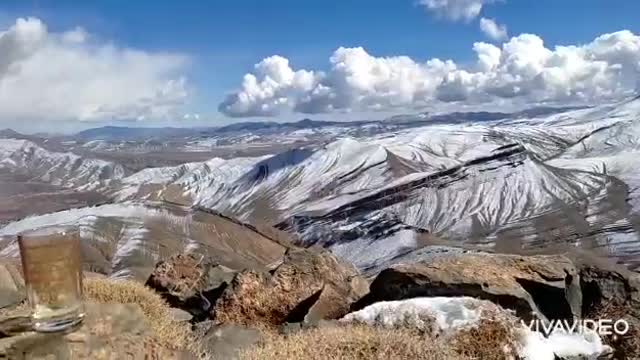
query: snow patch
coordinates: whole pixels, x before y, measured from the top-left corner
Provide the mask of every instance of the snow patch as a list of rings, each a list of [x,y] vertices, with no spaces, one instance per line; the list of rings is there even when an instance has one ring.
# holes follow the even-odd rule
[[[359,311],[347,315],[340,321],[349,323],[354,322],[365,323],[369,325],[381,325],[387,327],[405,324],[415,325],[420,328],[424,327],[428,318],[433,318],[439,330],[444,331],[453,330],[476,323],[480,320],[482,311],[491,308],[497,308],[491,302],[467,297],[434,297],[430,298],[415,298],[406,300],[379,302],[371,305]]]
[[[520,355],[527,360],[553,360],[557,358],[583,357],[595,359],[599,355],[608,352],[610,348],[603,344],[601,338],[595,333],[591,332],[587,332],[583,335],[575,334],[568,334],[560,332],[551,333],[547,339],[540,333],[531,331],[527,329],[524,332]]]
[[[429,328],[429,319],[433,319],[438,330],[446,335],[454,334],[456,330],[475,325],[488,314],[502,314],[507,318],[515,319],[509,312],[488,301],[467,297],[432,297],[428,298],[414,298],[406,300],[379,302],[347,315],[339,321],[346,323],[363,323],[373,326],[391,327],[396,326],[414,326],[421,329]],[[586,332],[582,334],[567,334],[563,332],[554,332],[546,338],[540,333],[532,331],[524,325],[519,325],[517,331],[520,335],[519,342],[516,346],[519,350],[519,355],[527,360],[553,360],[557,357],[582,357],[593,358],[599,355],[610,351],[609,347],[605,345],[597,334],[593,332]]]

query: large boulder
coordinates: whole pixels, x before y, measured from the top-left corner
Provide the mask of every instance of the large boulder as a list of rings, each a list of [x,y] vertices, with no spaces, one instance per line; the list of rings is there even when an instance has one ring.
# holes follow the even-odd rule
[[[379,301],[396,300],[418,297],[449,296],[468,296],[492,301],[508,309],[514,310],[519,317],[525,319],[539,318],[544,320],[553,319],[571,319],[580,317],[582,303],[579,278],[577,269],[569,259],[563,256],[524,256],[482,253],[453,254],[447,256],[436,257],[427,261],[408,264],[398,264],[380,272],[371,285],[369,294],[354,306],[354,311]]]
[[[322,319],[337,319],[348,313],[352,304],[366,294],[368,283],[352,265],[323,250],[307,249],[289,249],[280,263],[276,264],[273,269],[267,272],[261,272],[248,270],[238,273],[216,301],[211,315],[218,323],[273,327],[289,322],[316,322]]]

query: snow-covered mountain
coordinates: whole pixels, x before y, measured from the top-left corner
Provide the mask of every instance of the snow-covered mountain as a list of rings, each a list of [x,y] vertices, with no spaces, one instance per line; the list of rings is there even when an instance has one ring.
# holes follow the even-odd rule
[[[174,167],[147,169],[123,179],[118,195],[120,199],[180,199],[205,208],[214,209],[248,221],[267,219],[281,228],[298,235],[302,244],[321,244],[365,267],[370,267],[381,258],[390,259],[419,248],[437,238],[460,244],[474,244],[485,247],[536,248],[559,242],[606,249],[626,260],[639,254],[635,209],[637,181],[633,167],[638,149],[639,99],[618,104],[585,109],[575,109],[534,118],[523,117],[454,124],[439,124],[391,131],[355,138],[341,134],[327,144],[311,145],[268,156],[252,158],[217,159]],[[612,246],[622,235],[631,246]]]
[[[286,249],[277,238],[262,232],[253,227],[215,213],[193,210],[170,204],[146,203],[121,203],[74,209],[28,218],[9,224],[0,230],[0,257],[17,257],[19,252],[15,236],[24,230],[60,224],[73,224],[79,227],[83,246],[84,262],[91,270],[116,277],[135,277],[145,281],[159,260],[164,259],[172,254],[186,251],[207,256],[219,263],[234,268],[258,268],[263,267],[280,258]]]
[[[242,149],[247,143],[220,145],[216,141],[251,137],[253,143],[285,141],[285,137],[310,135],[300,145],[283,150],[273,147],[273,153],[259,156],[219,157],[167,167],[151,167],[124,177],[117,165],[99,162],[106,170],[98,171],[98,166],[78,166],[71,169],[94,169],[95,176],[74,176],[84,183],[112,179],[101,189],[117,202],[136,201],[170,201],[216,211],[247,222],[270,223],[297,236],[299,244],[325,246],[365,269],[371,270],[402,258],[419,256],[424,246],[444,243],[510,251],[536,251],[555,246],[596,249],[634,267],[640,265],[639,178],[636,170],[640,149],[640,99],[590,108],[524,112],[474,119],[462,114],[458,122],[453,114],[447,116],[448,121],[427,122],[428,115],[408,116],[383,126],[377,121],[352,126],[330,123],[299,128],[279,125],[251,126],[251,132],[242,133],[230,128],[227,139],[219,134],[199,141],[213,147],[227,146]],[[0,155],[9,164],[25,152],[15,140]],[[273,140],[278,129],[285,131],[279,140]],[[47,169],[64,168],[68,165],[47,165]],[[39,169],[27,160],[20,160],[30,168]],[[362,131],[361,126],[376,127],[370,131]],[[62,155],[70,158],[64,164],[72,163],[73,154]],[[98,164],[82,158],[81,163]]]
[[[459,166],[435,173],[412,174],[398,180],[389,185],[345,202],[332,200],[315,203],[310,206],[311,212],[297,214],[280,224],[280,228],[299,233],[304,242],[332,247],[339,253],[364,267],[380,259],[394,256],[407,250],[417,248],[429,242],[429,235],[454,240],[459,244],[480,242],[486,244],[486,239],[512,224],[530,220],[562,207],[573,207],[578,209],[609,189],[611,180],[604,175],[553,168],[533,158],[521,146],[513,146],[486,157],[475,159]],[[383,247],[380,239],[386,239]],[[366,255],[373,250],[375,254]]]
[[[0,139],[0,170],[12,172],[26,176],[31,179],[43,182],[66,187],[72,187],[85,190],[100,187],[110,180],[122,178],[125,174],[124,168],[117,164],[102,160],[85,158],[69,152],[55,152],[47,150],[29,140],[7,139]]]

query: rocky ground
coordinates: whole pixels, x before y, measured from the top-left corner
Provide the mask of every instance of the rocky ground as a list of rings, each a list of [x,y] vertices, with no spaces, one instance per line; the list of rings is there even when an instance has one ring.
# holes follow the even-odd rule
[[[276,262],[263,269],[232,269],[200,255],[177,254],[158,264],[146,282],[112,280],[93,274],[86,275],[87,319],[80,329],[65,335],[43,335],[30,332],[24,304],[24,283],[18,264],[6,261],[0,267],[0,359],[45,359],[48,354],[67,359],[173,358],[248,359],[280,358],[339,359],[553,359],[640,358],[640,275],[628,271],[562,255],[544,256],[525,256],[442,250],[427,259],[394,265],[369,278],[363,276],[350,264],[323,250],[292,247]],[[624,336],[585,336],[556,333],[543,334],[525,329],[520,320],[550,321],[623,317],[631,326]]]

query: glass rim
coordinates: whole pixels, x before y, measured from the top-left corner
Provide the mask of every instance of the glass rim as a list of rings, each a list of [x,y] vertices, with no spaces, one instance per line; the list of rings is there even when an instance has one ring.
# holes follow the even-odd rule
[[[50,226],[45,226],[37,228],[27,230],[17,233],[17,238],[33,238],[51,236],[63,236],[74,235],[79,234],[79,230],[78,226],[68,225],[54,225]]]

